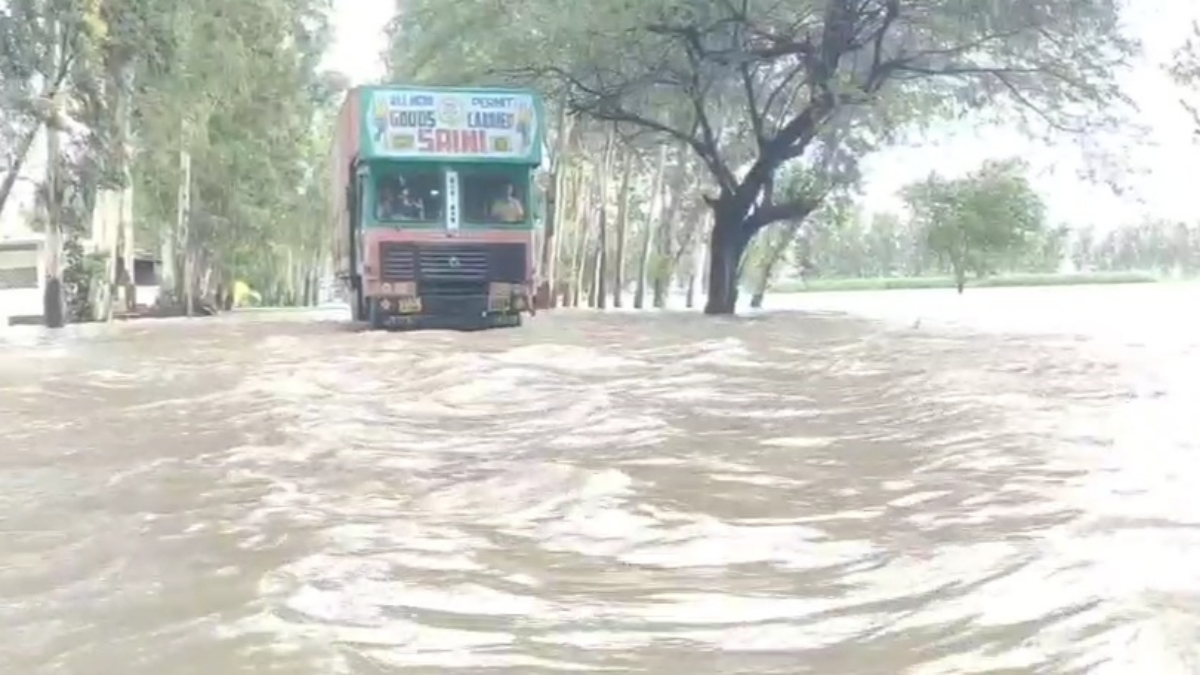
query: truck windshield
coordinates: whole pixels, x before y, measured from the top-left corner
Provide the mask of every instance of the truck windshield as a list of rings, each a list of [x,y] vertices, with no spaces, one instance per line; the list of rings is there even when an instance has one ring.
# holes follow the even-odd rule
[[[437,221],[441,219],[444,202],[442,187],[443,178],[440,170],[416,169],[414,170],[393,170],[382,173],[376,180],[375,189],[375,216],[377,220],[386,222],[403,221]]]
[[[527,221],[526,205],[528,180],[524,174],[511,171],[465,171],[460,178],[461,190],[461,207],[464,220],[475,223],[522,223]]]

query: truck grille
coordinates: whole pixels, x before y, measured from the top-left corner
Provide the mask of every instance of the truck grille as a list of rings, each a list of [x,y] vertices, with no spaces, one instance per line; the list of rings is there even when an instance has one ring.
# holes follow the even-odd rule
[[[417,264],[415,250],[400,248],[393,244],[385,243],[381,247],[381,276],[384,281],[399,281],[414,280],[416,276]]]
[[[486,280],[488,276],[488,253],[486,248],[461,246],[449,247],[438,246],[418,249],[419,266],[421,279],[460,280]]]
[[[421,245],[404,242],[384,242],[380,249],[382,281],[389,282],[403,281],[492,282],[521,283],[527,279],[527,266],[526,245],[517,243],[491,244],[433,244]]]

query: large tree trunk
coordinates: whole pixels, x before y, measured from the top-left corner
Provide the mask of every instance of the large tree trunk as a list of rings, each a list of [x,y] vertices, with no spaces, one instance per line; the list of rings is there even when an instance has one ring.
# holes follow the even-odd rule
[[[708,282],[708,295],[704,313],[711,315],[729,315],[735,312],[737,303],[741,261],[752,236],[745,224],[745,215],[718,204],[714,212],[714,225],[710,248]]]

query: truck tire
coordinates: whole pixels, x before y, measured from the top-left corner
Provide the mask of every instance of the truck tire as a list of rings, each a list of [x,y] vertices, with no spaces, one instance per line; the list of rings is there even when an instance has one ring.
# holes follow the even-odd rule
[[[363,293],[361,279],[356,277],[352,283],[353,290],[351,295],[352,315],[353,322],[362,322],[368,320],[367,303]]]
[[[375,330],[380,330],[384,328],[384,320],[377,303],[369,302],[364,299],[364,304],[367,304],[366,313],[370,329]]]

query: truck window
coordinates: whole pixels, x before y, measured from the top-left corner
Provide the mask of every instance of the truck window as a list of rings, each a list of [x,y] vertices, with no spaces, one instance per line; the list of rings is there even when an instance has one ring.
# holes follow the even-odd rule
[[[511,172],[465,172],[460,176],[461,206],[464,221],[476,223],[522,223],[527,221],[527,182],[522,175]]]
[[[444,206],[443,179],[441,171],[424,169],[425,170],[401,170],[385,172],[376,179],[375,190],[375,220],[386,222],[408,221],[428,222],[441,220]]]

